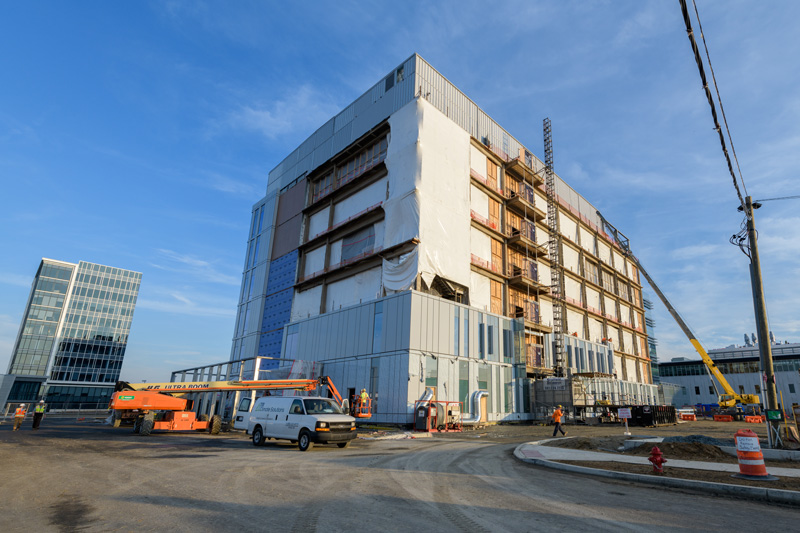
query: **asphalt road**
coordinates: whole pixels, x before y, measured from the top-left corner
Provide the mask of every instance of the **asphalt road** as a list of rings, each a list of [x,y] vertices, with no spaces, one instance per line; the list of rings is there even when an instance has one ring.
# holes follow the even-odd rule
[[[10,424],[0,425],[0,531],[196,531],[200,530],[301,531],[675,531],[765,530],[790,531],[797,527],[797,510],[793,508],[648,487],[558,472],[518,462],[512,455],[515,443],[466,438],[357,441],[348,449],[318,445],[304,454],[291,445],[272,442],[258,449],[240,434],[155,434],[141,438],[127,429],[50,419],[35,433],[28,428],[12,434]]]

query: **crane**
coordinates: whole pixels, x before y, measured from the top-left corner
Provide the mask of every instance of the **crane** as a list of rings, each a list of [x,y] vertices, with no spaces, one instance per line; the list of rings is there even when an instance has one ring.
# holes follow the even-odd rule
[[[718,402],[721,407],[728,408],[743,404],[760,404],[760,399],[758,395],[736,393],[694,334],[642,265],[630,250],[629,239],[605,219],[599,211],[596,212],[602,223],[605,232],[611,235],[627,258],[632,261],[647,280],[649,284],[656,293],[680,328],[700,355],[707,368],[724,390],[724,394],[720,394],[714,383],[714,387],[718,394]]]

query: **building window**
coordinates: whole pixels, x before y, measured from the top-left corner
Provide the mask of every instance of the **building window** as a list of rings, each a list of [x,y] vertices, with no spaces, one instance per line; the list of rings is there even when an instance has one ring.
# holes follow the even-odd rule
[[[790,393],[793,394],[795,393],[795,385],[790,383],[789,385],[788,383],[788,388]]]
[[[484,322],[483,313],[479,313],[478,329],[478,344],[479,342],[478,350],[478,354],[480,359],[485,359],[485,341]]]
[[[464,328],[463,327],[464,333],[464,354],[466,357],[470,357],[469,346],[469,310],[465,309],[463,322]]]
[[[460,308],[455,307],[454,314],[454,343],[453,352],[456,356],[460,355],[459,346],[459,341],[460,337],[459,333],[460,319]]]
[[[503,369],[504,379],[504,413],[510,413],[512,409],[513,388],[512,373],[512,367],[506,367]]]
[[[377,413],[378,401],[379,368],[380,358],[376,357],[371,359],[370,391],[372,395],[372,412]]]
[[[761,389],[760,385],[756,384],[755,387],[755,392],[756,394],[760,394],[761,393]]]
[[[739,394],[744,394],[745,392],[744,387],[743,385],[739,385]]]
[[[298,350],[299,325],[296,324],[289,327],[287,333],[286,345],[284,353],[286,359],[296,359]]]
[[[337,166],[335,172],[331,172],[325,175],[320,179],[311,184],[311,203],[315,202],[370,170],[385,160],[388,147],[388,137],[383,137],[359,154]]]
[[[459,395],[458,399],[462,404],[462,412],[466,413],[470,412],[470,407],[468,403],[469,385],[469,363],[466,361],[459,361]]]
[[[709,394],[713,395],[715,393],[714,388],[713,386],[709,386]]]
[[[478,369],[478,389],[481,390],[488,391],[489,373],[489,367],[485,364],[481,364]]]
[[[425,383],[426,387],[437,387],[438,381],[438,372],[437,359],[433,357],[426,357],[425,372]]]
[[[374,226],[371,225],[345,237],[342,242],[341,263],[344,264],[355,261],[372,253],[374,248],[375,238],[375,233]]]
[[[699,386],[695,386],[695,393],[696,395],[700,395],[700,391]]]

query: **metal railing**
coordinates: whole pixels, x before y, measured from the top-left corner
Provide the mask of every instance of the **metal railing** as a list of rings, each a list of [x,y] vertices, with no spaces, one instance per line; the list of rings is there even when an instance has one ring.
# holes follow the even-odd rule
[[[50,417],[69,418],[74,418],[78,419],[88,416],[93,416],[104,415],[108,412],[109,400],[100,402],[49,402],[45,404],[46,409],[45,414]],[[22,404],[25,404],[27,410],[25,420],[27,421],[31,419],[34,413],[34,409],[38,402],[7,402],[3,408],[0,417],[0,421],[8,422],[13,420],[16,409]]]

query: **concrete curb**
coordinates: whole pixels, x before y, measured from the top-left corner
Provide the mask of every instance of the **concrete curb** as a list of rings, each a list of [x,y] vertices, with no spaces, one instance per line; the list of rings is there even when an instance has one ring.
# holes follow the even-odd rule
[[[670,487],[697,490],[713,494],[743,498],[749,498],[796,506],[800,506],[800,492],[794,491],[737,485],[733,485],[710,482],[669,478],[599,469],[566,464],[543,459],[525,457],[519,450],[528,443],[523,443],[514,450],[515,457],[524,462],[553,469],[582,474]]]

